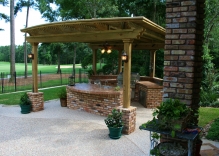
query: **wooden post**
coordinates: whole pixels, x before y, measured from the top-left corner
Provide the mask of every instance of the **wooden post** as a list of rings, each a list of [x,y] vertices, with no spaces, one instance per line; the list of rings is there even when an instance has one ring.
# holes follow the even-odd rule
[[[156,51],[150,51],[150,77],[155,77],[155,67],[156,63],[155,65],[156,61]]]
[[[122,59],[121,61],[122,50],[119,50],[118,53],[119,53],[118,56],[118,74],[122,72]]]
[[[37,66],[38,60],[38,53],[37,49],[38,47],[38,43],[31,43],[32,47],[32,54],[34,54],[34,59],[32,61],[32,70],[33,84],[33,92],[36,93],[38,92],[38,64]]]
[[[128,57],[128,61],[126,62],[124,62],[124,66],[123,79],[123,108],[129,108],[130,106],[130,102],[131,90],[130,86],[131,74],[131,56],[132,44],[133,40],[129,39],[125,39],[123,40],[124,44],[124,51],[127,53]]]
[[[96,61],[97,56],[97,52],[96,49],[92,48],[93,54],[93,62],[92,67],[94,74],[95,76],[96,74],[96,65],[97,59]]]

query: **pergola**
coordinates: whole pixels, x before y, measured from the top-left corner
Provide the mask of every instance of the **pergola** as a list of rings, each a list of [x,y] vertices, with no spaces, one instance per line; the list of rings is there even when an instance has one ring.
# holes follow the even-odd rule
[[[102,48],[106,41],[110,45],[112,49],[118,50],[121,56],[123,50],[127,53],[128,57],[128,61],[124,62],[123,79],[123,107],[127,109],[130,105],[130,92],[131,58],[131,51],[137,49],[142,50],[146,49],[151,51],[151,71],[150,76],[154,78],[155,68],[155,51],[161,48],[164,48],[165,42],[165,29],[162,27],[154,23],[146,18],[141,16],[142,17],[126,17],[108,18],[94,19],[78,20],[58,22],[44,24],[26,28],[21,30],[21,31],[29,34],[27,40],[32,46],[32,52],[35,57],[32,61],[33,85],[33,92],[36,93],[38,92],[37,59],[38,51],[37,53],[38,44],[41,43],[64,42],[80,42],[89,43],[89,44],[93,51],[93,69],[96,74],[96,57],[97,49]],[[120,57],[118,58],[119,64],[119,71],[121,71],[121,66],[122,62]]]

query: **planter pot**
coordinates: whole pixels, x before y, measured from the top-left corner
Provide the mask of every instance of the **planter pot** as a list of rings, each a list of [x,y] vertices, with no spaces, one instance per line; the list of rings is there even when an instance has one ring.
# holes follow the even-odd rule
[[[203,144],[202,140],[198,139],[195,144],[195,156],[201,156],[200,152],[201,150],[202,142]]]
[[[187,153],[188,149],[184,147],[180,144],[175,142],[163,142],[159,144],[158,143],[157,147],[159,151],[160,155],[161,156],[187,156]]]
[[[115,127],[108,127],[109,131],[109,137],[113,139],[119,139],[121,136],[121,134],[123,127],[113,128]]]
[[[67,107],[67,98],[60,98],[61,107]]]
[[[21,111],[22,114],[26,114],[30,113],[32,106],[30,105],[20,105]]]

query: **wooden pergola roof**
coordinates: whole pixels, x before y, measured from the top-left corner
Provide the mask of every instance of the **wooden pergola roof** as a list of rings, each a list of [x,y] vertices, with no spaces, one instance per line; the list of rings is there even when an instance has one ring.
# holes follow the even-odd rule
[[[164,48],[165,40],[165,29],[144,17],[119,17],[117,18],[108,18],[94,19],[78,20],[58,22],[45,24],[26,28],[21,30],[21,31],[29,34],[27,41],[31,43],[32,47],[32,54],[36,57],[32,60],[33,82],[33,91],[37,93],[38,91],[38,77],[37,70],[38,72],[37,64],[38,54],[37,50],[38,46],[38,43],[42,43],[47,42],[47,43],[60,42],[80,42],[89,43],[93,51],[93,68],[95,74],[96,72],[96,53],[98,48],[103,48],[103,45],[107,42],[111,49],[115,49],[119,51],[120,55],[123,49],[128,56],[128,60],[123,64],[123,107],[127,109],[130,105],[130,97],[131,89],[130,91],[131,71],[131,53],[133,49],[144,49],[151,50],[151,77],[154,77],[155,73],[155,54],[155,50],[162,48]],[[118,63],[119,71],[121,71],[121,57],[118,57]]]
[[[102,47],[105,42],[112,46],[112,49],[123,49],[124,45],[123,43],[123,39],[133,39],[133,49],[156,49],[164,48],[165,34],[165,29],[144,17],[140,16],[141,17],[125,17],[109,18],[93,19],[77,20],[58,22],[44,24],[26,28],[21,30],[21,32],[25,32],[29,34],[27,38],[27,42],[38,43],[43,43],[45,42],[49,43],[56,42],[80,42],[89,43],[93,47],[98,48]]]

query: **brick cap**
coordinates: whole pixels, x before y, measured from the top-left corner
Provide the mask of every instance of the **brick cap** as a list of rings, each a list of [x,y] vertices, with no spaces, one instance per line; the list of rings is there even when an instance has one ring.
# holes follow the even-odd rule
[[[27,94],[34,95],[43,95],[43,92],[36,92],[38,93],[34,92],[27,92]]]
[[[134,111],[138,108],[136,107],[131,106],[127,108],[123,108],[123,106],[121,106],[117,107],[117,108],[123,111],[133,111],[134,109]]]

